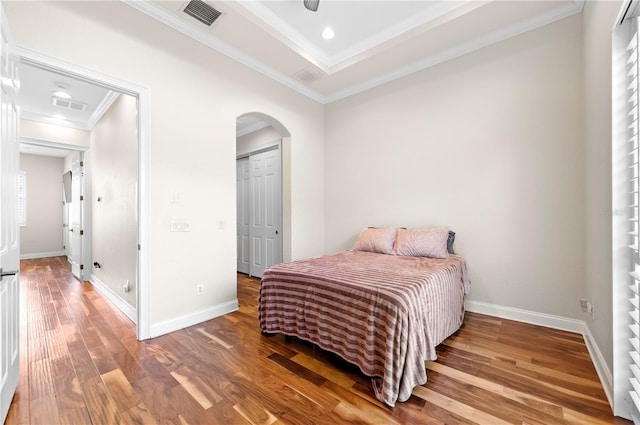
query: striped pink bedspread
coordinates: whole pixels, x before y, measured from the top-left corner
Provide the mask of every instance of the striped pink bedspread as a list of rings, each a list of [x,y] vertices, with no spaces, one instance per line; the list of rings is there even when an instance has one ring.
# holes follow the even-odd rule
[[[398,256],[358,251],[343,251],[324,256],[276,265],[266,270],[262,278],[259,296],[259,321],[262,331],[270,333],[282,333],[310,341],[358,366],[365,375],[371,376],[374,392],[378,399],[390,406],[408,399],[414,387],[427,381],[425,360],[436,360],[435,347],[458,329],[463,322],[464,310],[463,298],[470,288],[463,257],[451,255],[446,259]]]

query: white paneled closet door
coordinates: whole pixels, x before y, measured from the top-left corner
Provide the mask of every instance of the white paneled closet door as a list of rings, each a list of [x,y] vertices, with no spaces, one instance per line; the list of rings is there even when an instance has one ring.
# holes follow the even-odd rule
[[[281,156],[279,145],[271,149],[251,154],[248,158],[237,161],[238,237],[238,271],[257,277],[262,277],[265,269],[275,264],[282,262],[282,236],[281,232],[282,212]]]
[[[249,274],[249,264],[250,252],[249,235],[250,213],[250,179],[249,158],[243,158],[237,160],[236,166],[237,170],[237,271],[243,273]]]
[[[275,149],[250,156],[251,184],[251,208],[250,247],[251,251],[250,266],[250,275],[260,277],[266,268],[281,261],[281,237],[280,233],[281,213],[281,194],[280,149]]]

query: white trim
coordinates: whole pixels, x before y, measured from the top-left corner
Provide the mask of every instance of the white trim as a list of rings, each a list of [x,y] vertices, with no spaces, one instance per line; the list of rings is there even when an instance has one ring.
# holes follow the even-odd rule
[[[101,102],[96,108],[93,113],[88,119],[87,124],[88,130],[92,130],[93,128],[101,118],[108,110],[111,106],[117,99],[121,95],[118,92],[111,90],[105,96]]]
[[[21,137],[19,142],[37,146],[60,149],[70,151],[80,151],[85,152],[89,150],[88,146],[75,145],[67,144],[45,140],[36,139]],[[71,170],[65,170],[66,172]]]
[[[150,302],[150,283],[149,279],[150,273],[150,245],[149,236],[150,198],[151,188],[149,175],[150,171],[150,112],[151,108],[149,92],[147,88],[138,90],[138,123],[139,141],[138,194],[138,239],[139,243],[138,260],[138,273],[139,279],[137,303],[138,317],[137,336],[139,340],[150,339]]]
[[[234,300],[220,304],[185,315],[181,316],[152,325],[151,330],[151,336],[152,338],[182,329],[207,321],[238,310],[239,307],[237,298]]]
[[[516,321],[528,323],[571,332],[576,333],[582,333],[585,325],[584,321],[553,315],[531,311],[470,300],[465,300],[465,309],[468,311]]]
[[[29,253],[21,254],[20,257],[21,260],[44,258],[63,256],[66,256],[66,253],[63,249],[62,251],[45,252],[35,253]]]
[[[137,316],[136,309],[125,301],[122,297],[106,284],[98,278],[95,275],[91,274],[90,281],[95,288],[99,292],[106,298],[110,301],[122,312],[131,320],[136,324]]]
[[[426,26],[433,27],[439,25],[437,21],[442,21],[442,19],[448,19],[451,14],[461,14],[466,13],[469,9],[478,7],[476,0],[465,0],[461,1],[453,1],[435,2],[423,11],[414,15],[383,30],[367,39],[365,39],[346,49],[334,55],[329,62],[329,67],[341,69],[343,63],[349,62],[353,60],[358,56],[387,42],[398,39],[416,29],[424,28]]]
[[[325,96],[324,103],[330,103],[356,94],[439,64],[511,38],[581,12],[584,4],[584,0],[580,0],[569,3],[565,6],[498,30],[468,42],[435,54],[386,74],[354,85],[344,90],[338,91]]]
[[[229,44],[220,40],[209,32],[193,26],[150,2],[130,0],[120,0],[125,4],[163,23],[238,62],[311,99],[323,104],[327,104],[356,94],[461,56],[573,15],[581,12],[584,6],[584,0],[573,0],[562,7],[501,29],[460,45],[430,56],[394,71],[338,91],[324,95],[310,88],[291,77],[276,70],[240,51]],[[315,58],[308,59],[317,66],[322,67]]]
[[[85,123],[66,119],[55,118],[49,115],[40,114],[27,111],[21,111],[21,118],[26,120],[44,122],[58,126],[70,128],[87,131],[90,130]]]
[[[384,43],[402,36],[417,28],[428,24],[473,2],[473,0],[464,0],[460,2],[443,2],[435,3],[419,12],[336,53],[331,54],[318,47],[273,11],[259,2],[239,2],[237,3],[259,19],[246,16],[265,30],[274,35],[287,46],[312,62],[326,73],[331,74],[333,68],[342,63],[352,60],[357,56]]]
[[[526,310],[492,304],[471,300],[465,300],[465,307],[466,311],[537,325],[566,331],[583,335],[584,341],[610,405],[613,410],[613,381],[612,374],[586,322],[569,318]]]
[[[286,75],[268,66],[244,53],[227,43],[222,41],[205,31],[195,27],[147,1],[121,0],[125,4],[159,21],[209,47],[230,58],[260,73],[285,86],[318,102],[323,103],[324,96]]]
[[[614,403],[613,382],[613,376],[611,371],[607,365],[605,360],[587,324],[585,322],[582,334],[591,358],[609,403],[613,410]]]
[[[56,72],[61,71],[71,77],[76,78],[104,87],[117,90],[117,91],[137,97],[139,91],[147,89],[130,82],[96,71],[53,57],[43,54],[21,46],[16,46],[16,52],[22,62],[27,63],[33,66]]]
[[[139,203],[138,218],[138,235],[140,248],[138,252],[137,333],[137,339],[142,340],[150,338],[150,331],[149,250],[149,208],[150,186],[149,180],[150,138],[150,107],[149,90],[144,87],[95,71],[21,47],[17,47],[16,52],[22,61],[43,68],[65,73],[70,76],[94,83],[138,98],[139,152],[138,198]]]

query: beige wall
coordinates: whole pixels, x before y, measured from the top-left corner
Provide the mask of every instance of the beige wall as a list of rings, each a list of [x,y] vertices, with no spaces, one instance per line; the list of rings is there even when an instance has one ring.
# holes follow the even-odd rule
[[[84,148],[88,147],[90,142],[90,135],[88,131],[28,120],[22,118],[20,125],[20,137],[23,139],[29,139],[39,141],[45,141],[50,144],[55,143],[67,145],[72,145]]]
[[[611,369],[610,224],[605,214],[610,204],[610,91],[610,22],[620,2],[586,2],[583,13],[324,107],[296,94],[119,3],[4,3],[18,45],[151,88],[151,241],[152,323],[157,323],[235,298],[235,117],[249,111],[259,111],[277,118],[291,133],[291,258],[298,258],[350,247],[361,228],[371,225],[421,226],[450,225],[457,233],[456,250],[467,257],[472,281],[471,300],[586,320]],[[169,233],[169,222],[172,217],[189,218],[192,233]],[[593,300],[597,310],[593,322],[579,310],[578,299],[584,295]],[[169,204],[169,193],[180,192],[180,204]],[[205,297],[195,295],[195,284],[205,284]],[[223,230],[215,227],[219,219],[228,224]]]
[[[255,150],[263,148],[271,144],[275,141],[279,141],[282,139],[282,135],[272,127],[268,125],[268,127],[246,135],[237,138],[237,154],[240,155],[249,153]]]
[[[617,14],[623,3],[619,1],[590,1],[585,3],[582,16],[583,22],[583,54],[585,126],[584,136],[585,250],[585,286],[583,295],[594,304],[594,319],[587,314],[583,316],[610,370],[613,370],[612,310],[611,207],[611,113],[611,45],[611,34]]]
[[[422,226],[449,225],[457,234],[455,249],[467,258],[472,286],[468,300],[580,319],[579,297],[584,283],[584,188],[582,96],[582,64],[581,15],[577,15],[327,106],[326,111],[326,176],[325,195],[326,251],[350,248],[361,229],[367,226]]]
[[[93,275],[134,308],[136,308],[137,278],[137,187],[138,175],[137,98],[121,94],[110,108],[91,131],[91,141],[90,158],[92,182],[91,198],[92,218],[92,260],[100,263],[102,268],[94,268],[90,265]],[[129,281],[130,292],[124,292],[123,287]]]
[[[148,88],[150,95],[150,151],[149,178],[150,215],[149,219],[150,309],[152,330],[169,322],[236,300],[236,191],[235,187],[236,117],[248,112],[261,112],[277,119],[290,132],[291,190],[290,246],[292,258],[298,258],[321,254],[324,249],[324,129],[323,106],[241,65],[120,2],[8,2],[3,3],[17,45]],[[192,232],[170,233],[171,218],[188,219]],[[179,204],[170,204],[170,192],[180,192]],[[198,284],[205,286],[202,296],[195,293]]]
[[[27,183],[26,189],[27,197],[27,225],[20,228],[20,248],[21,258],[32,258],[64,255],[63,240],[63,231],[62,178],[64,163],[62,158],[24,154],[20,154],[20,169],[25,172]]]

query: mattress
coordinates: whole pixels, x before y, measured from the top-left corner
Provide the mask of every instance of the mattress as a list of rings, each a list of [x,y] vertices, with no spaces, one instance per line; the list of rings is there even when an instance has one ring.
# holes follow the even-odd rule
[[[261,280],[259,296],[259,324],[263,332],[291,335],[309,341],[359,367],[363,374],[371,377],[374,393],[379,400],[390,406],[408,399],[414,387],[427,382],[425,361],[436,359],[435,347],[456,331],[462,325],[464,314],[464,295],[470,290],[464,259],[456,254],[443,259],[389,255],[360,251],[342,251],[333,254],[275,265],[265,271]]]

